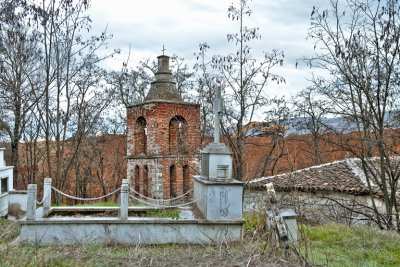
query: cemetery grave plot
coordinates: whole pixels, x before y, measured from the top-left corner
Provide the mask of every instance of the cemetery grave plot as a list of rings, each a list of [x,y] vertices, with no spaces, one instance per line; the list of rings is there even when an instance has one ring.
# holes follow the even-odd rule
[[[27,216],[21,223],[20,244],[39,244],[43,245],[62,244],[68,245],[81,244],[107,244],[111,243],[128,244],[167,244],[171,243],[190,244],[204,244],[241,241],[243,236],[243,226],[244,221],[242,217],[243,183],[232,178],[232,153],[225,144],[220,142],[220,109],[216,109],[215,116],[215,130],[214,141],[201,151],[202,157],[202,168],[201,175],[193,177],[193,188],[177,196],[178,192],[154,199],[139,192],[138,188],[132,187],[129,179],[123,179],[121,187],[106,195],[92,198],[83,198],[69,195],[52,186],[52,178],[44,178],[43,199],[39,202],[37,198],[37,184],[28,184],[27,209]],[[65,197],[80,201],[97,201],[119,192],[120,207],[51,207],[51,200],[52,190]],[[152,208],[129,207],[129,198],[135,203],[140,203]],[[221,108],[221,91],[217,90],[216,106]],[[189,198],[188,194],[193,191],[193,197]],[[43,206],[37,209],[37,204]]]

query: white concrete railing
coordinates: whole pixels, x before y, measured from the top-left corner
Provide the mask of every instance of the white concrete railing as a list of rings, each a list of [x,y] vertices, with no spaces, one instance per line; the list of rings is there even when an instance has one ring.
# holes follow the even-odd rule
[[[123,179],[121,188],[118,189],[107,195],[97,198],[86,198],[88,199],[73,197],[68,195],[60,191],[52,186],[52,178],[44,178],[43,199],[39,202],[35,199],[37,199],[37,184],[29,184],[27,194],[27,211],[26,220],[36,220],[36,204],[43,204],[43,215],[48,214],[50,210],[51,204],[51,190],[53,189],[58,192],[67,197],[72,197],[73,199],[86,200],[94,200],[103,198],[108,196],[121,190],[120,203],[120,209],[119,218],[125,221],[128,217],[128,210],[129,190],[128,179]]]
[[[128,219],[128,206],[129,194],[129,190],[128,179],[124,179],[123,178],[121,187],[120,204],[120,210],[119,217],[121,220],[125,220]]]
[[[164,201],[172,201],[176,200],[181,199],[185,196],[191,192],[191,190],[180,196],[172,199],[162,200],[154,200],[158,203],[153,203],[142,200],[137,198],[130,193],[131,190],[141,196],[146,197],[129,187],[129,183],[128,179],[123,179],[121,187],[110,193],[106,195],[94,198],[82,198],[71,196],[62,192],[56,188],[52,186],[52,178],[44,178],[43,198],[40,202],[36,200],[37,198],[37,184],[29,184],[27,194],[27,213],[26,220],[36,220],[36,204],[43,205],[43,215],[47,215],[50,211],[51,205],[51,191],[52,189],[64,196],[73,199],[86,201],[90,201],[97,200],[107,197],[121,190],[120,197],[120,207],[119,218],[122,220],[126,220],[128,217],[128,209],[129,197],[134,199],[145,204],[159,208],[177,208],[187,206],[193,204],[199,199],[188,202],[182,203],[175,205],[166,205],[161,202]],[[147,196],[146,199],[150,199]]]
[[[35,184],[29,184],[27,190],[27,207],[26,220],[35,220],[36,218],[36,207],[37,189],[37,185]]]
[[[52,183],[52,179],[50,178],[45,178],[44,181],[43,200],[42,199],[43,205],[43,214],[48,214],[50,210],[51,202],[51,195]]]
[[[44,178],[43,198],[40,202],[36,200],[37,198],[37,184],[29,184],[27,192],[27,211],[26,220],[36,220],[36,204],[43,205],[43,215],[47,215],[50,211],[51,205],[51,191],[52,189],[64,196],[69,197],[73,199],[84,200],[95,200],[104,198],[109,196],[117,192],[122,188],[124,189],[123,194],[121,191],[121,200],[120,213],[122,215],[127,217],[128,211],[127,206],[128,208],[127,200],[129,197],[129,191],[128,180],[124,179],[121,187],[114,191],[104,196],[96,198],[82,198],[74,197],[64,193],[56,188],[52,187],[52,178]],[[123,205],[122,199],[126,199]]]

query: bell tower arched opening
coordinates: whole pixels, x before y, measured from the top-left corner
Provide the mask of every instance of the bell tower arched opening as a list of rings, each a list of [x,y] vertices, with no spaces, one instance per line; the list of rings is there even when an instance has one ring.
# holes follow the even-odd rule
[[[175,116],[170,120],[169,127],[169,151],[170,153],[179,154],[186,154],[188,150],[188,141],[187,143],[188,135],[188,126],[186,120],[181,116]]]
[[[174,165],[170,166],[170,197],[172,198],[177,196],[177,181],[176,167],[177,166]]]
[[[183,193],[185,193],[189,191],[191,187],[190,183],[189,172],[189,167],[188,165],[184,165],[182,168],[183,182]]]
[[[143,171],[143,193],[145,196],[149,196],[149,190],[150,186],[148,172],[148,167],[146,166],[144,166]]]
[[[141,116],[136,120],[135,139],[135,153],[136,155],[141,154],[146,154],[147,140],[147,124],[145,118]]]
[[[139,193],[140,187],[140,171],[139,166],[136,166],[135,169],[135,183],[134,187],[135,191]]]

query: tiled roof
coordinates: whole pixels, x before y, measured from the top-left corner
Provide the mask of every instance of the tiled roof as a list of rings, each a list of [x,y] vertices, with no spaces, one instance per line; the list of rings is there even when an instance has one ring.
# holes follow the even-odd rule
[[[276,191],[284,191],[297,190],[311,192],[321,191],[350,193],[360,195],[369,193],[368,187],[365,179],[362,179],[362,171],[359,167],[356,159],[344,159],[346,160],[337,161],[308,168],[299,170],[294,172],[259,178],[248,182],[246,187],[253,189],[262,189],[266,183],[272,182]]]

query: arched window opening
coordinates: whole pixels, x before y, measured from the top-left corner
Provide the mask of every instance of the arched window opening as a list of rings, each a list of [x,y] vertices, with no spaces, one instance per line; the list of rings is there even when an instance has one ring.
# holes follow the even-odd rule
[[[176,169],[175,165],[172,165],[170,168],[170,197],[172,198],[177,196],[177,191],[176,174]]]
[[[146,154],[147,140],[147,126],[146,121],[144,117],[140,117],[136,120],[135,139],[135,154]]]
[[[189,167],[188,165],[184,165],[182,170],[183,176],[183,187],[184,193],[188,192],[190,189],[189,171]]]
[[[139,192],[140,188],[140,171],[139,166],[136,166],[135,169],[135,183],[134,188],[136,192]]]
[[[149,188],[150,183],[149,182],[148,171],[148,167],[146,166],[144,166],[143,173],[143,193],[145,196],[149,196],[149,190],[150,186]]]
[[[183,154],[187,153],[187,149],[188,145],[187,141],[188,135],[188,126],[186,120],[181,116],[175,116],[170,120],[169,127],[169,149],[170,153],[179,153]]]

